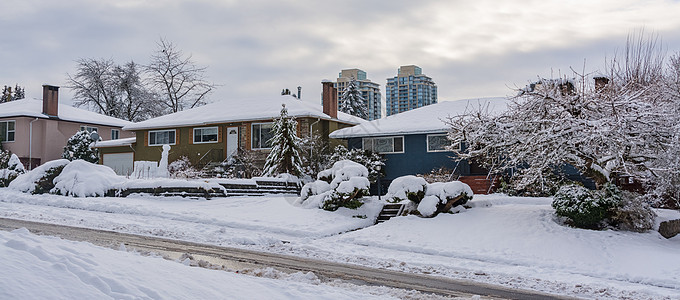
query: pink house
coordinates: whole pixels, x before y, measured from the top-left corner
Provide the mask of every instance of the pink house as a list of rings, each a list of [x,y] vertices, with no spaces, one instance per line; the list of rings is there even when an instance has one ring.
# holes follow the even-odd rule
[[[129,131],[123,131],[121,127],[133,124],[127,121],[58,103],[58,86],[43,85],[43,100],[22,99],[0,104],[0,140],[3,149],[8,150],[17,155],[28,169],[35,167],[44,162],[61,158],[64,146],[69,138],[79,130],[97,131],[102,140],[112,140],[123,138],[134,137],[134,133]]]

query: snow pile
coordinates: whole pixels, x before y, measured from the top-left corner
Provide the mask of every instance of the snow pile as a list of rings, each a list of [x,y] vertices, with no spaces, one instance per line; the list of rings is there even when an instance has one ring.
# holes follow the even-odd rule
[[[25,173],[25,170],[20,160],[16,154],[11,154],[7,159],[6,164],[5,162],[4,155],[8,154],[8,152],[0,151],[0,187],[6,187],[12,181],[21,174]]]
[[[64,159],[59,159],[57,160],[49,161],[37,167],[30,171],[19,176],[9,184],[9,189],[17,190],[22,192],[35,193],[37,188],[39,193],[41,192],[39,184],[45,180],[49,180],[48,184],[52,185],[51,179],[46,177],[50,177],[51,173],[60,168],[62,168],[68,164],[70,160]]]
[[[54,186],[50,193],[80,197],[104,196],[106,192],[114,188],[126,180],[125,178],[118,175],[108,166],[94,164],[81,160],[75,160],[66,165],[58,176],[53,180]]]
[[[442,212],[452,212],[452,208],[459,205],[465,204],[473,195],[472,189],[466,184],[459,181],[447,182],[438,182],[430,184],[421,177],[408,175],[394,179],[388,189],[386,199],[391,202],[400,202],[410,200],[408,209],[419,214],[424,217],[431,217]]]
[[[320,172],[317,176],[318,180],[307,184],[302,189],[301,196],[295,203],[307,208],[322,208],[326,210],[334,211],[341,207],[356,208],[362,205],[362,202],[358,200],[369,193],[370,182],[367,177],[369,173],[365,166],[349,160],[342,160],[333,164],[331,168]]]

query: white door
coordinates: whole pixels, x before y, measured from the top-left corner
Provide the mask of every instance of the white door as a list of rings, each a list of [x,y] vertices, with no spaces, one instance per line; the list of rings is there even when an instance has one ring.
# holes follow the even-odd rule
[[[233,155],[237,152],[238,148],[239,134],[239,127],[228,127],[227,130],[227,159],[231,159]]]
[[[127,153],[121,153],[107,154],[103,154],[103,164],[113,169],[117,173],[115,174],[126,176],[132,174],[133,170],[133,158],[134,156],[132,152]]]

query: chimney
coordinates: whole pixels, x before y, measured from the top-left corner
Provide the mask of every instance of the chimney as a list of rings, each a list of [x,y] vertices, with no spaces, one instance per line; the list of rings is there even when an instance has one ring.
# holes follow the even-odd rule
[[[323,80],[322,83],[323,88],[322,91],[322,97],[323,113],[327,114],[332,118],[337,118],[338,105],[337,98],[337,89],[333,87],[334,82],[327,80]]]
[[[297,94],[297,98],[300,99],[301,99],[301,91],[302,87],[300,86],[298,86],[297,89],[298,90]]]
[[[59,87],[55,86],[47,85],[43,85],[43,114],[44,114],[50,117],[58,117],[58,91]]]

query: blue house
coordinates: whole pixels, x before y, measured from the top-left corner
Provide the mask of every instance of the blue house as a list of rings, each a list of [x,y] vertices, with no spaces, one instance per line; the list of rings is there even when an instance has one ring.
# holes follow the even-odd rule
[[[445,149],[452,143],[447,138],[448,127],[445,121],[450,117],[481,110],[491,113],[495,113],[503,111],[507,108],[508,98],[481,98],[479,99],[468,99],[453,101],[445,101],[368,122],[355,126],[338,130],[331,133],[330,137],[340,139],[347,139],[349,149],[360,149],[369,150],[382,154],[386,160],[384,169],[385,177],[381,182],[381,187],[386,188],[393,179],[405,175],[425,174],[443,167],[447,168],[462,176],[477,175],[487,175],[487,171],[473,164],[463,161],[457,163],[454,159],[454,153]]]

